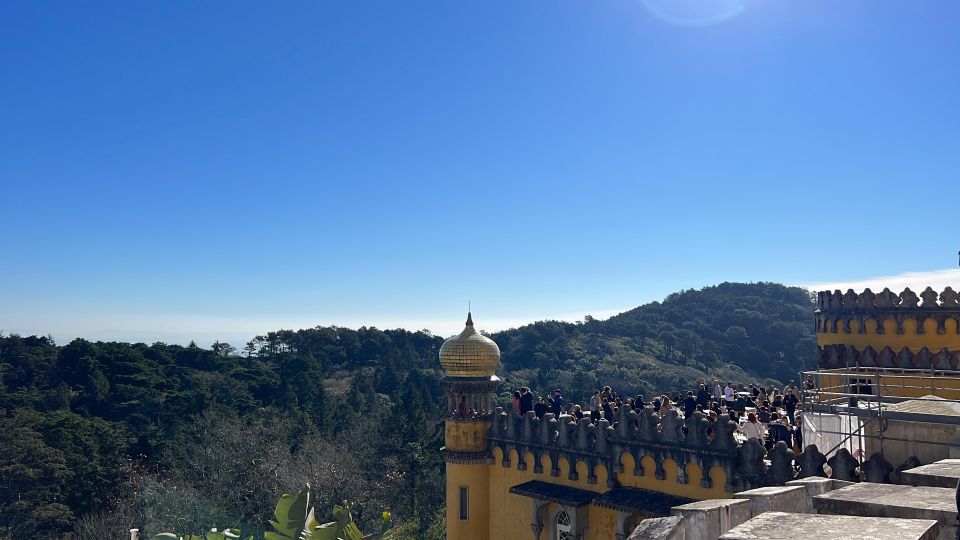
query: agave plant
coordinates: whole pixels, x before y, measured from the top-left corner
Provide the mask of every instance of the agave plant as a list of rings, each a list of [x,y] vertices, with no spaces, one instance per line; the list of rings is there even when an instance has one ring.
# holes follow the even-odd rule
[[[275,519],[269,522],[274,531],[264,532],[264,540],[388,540],[392,538],[391,530],[392,526],[390,512],[384,512],[381,518],[378,532],[366,535],[362,533],[353,518],[350,503],[344,499],[341,505],[335,505],[333,511],[334,521],[322,524],[316,521],[314,509],[310,507],[310,491],[308,485],[295,495],[284,494],[279,500],[274,513]],[[218,540],[241,539],[241,532],[237,529],[226,529],[222,531],[213,529],[203,536],[187,535],[182,536],[174,533],[162,533],[154,536],[152,540]],[[252,535],[243,540],[255,540]]]

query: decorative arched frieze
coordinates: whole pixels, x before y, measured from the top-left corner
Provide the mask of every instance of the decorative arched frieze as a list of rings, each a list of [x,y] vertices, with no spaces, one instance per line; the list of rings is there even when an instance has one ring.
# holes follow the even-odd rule
[[[698,481],[701,487],[710,488],[716,485],[712,476],[715,466],[724,470],[727,491],[733,491],[739,485],[733,482],[736,470],[760,467],[750,477],[764,477],[763,460],[744,463],[741,450],[733,436],[737,426],[735,422],[723,421],[716,423],[712,437],[708,435],[709,422],[698,412],[682,422],[677,411],[669,411],[662,419],[650,406],[639,412],[621,409],[613,425],[605,419],[592,424],[587,418],[578,421],[566,414],[557,418],[549,413],[539,420],[532,412],[523,417],[498,410],[492,417],[488,436],[490,461],[500,460],[501,466],[524,469],[533,464],[534,473],[541,474],[547,467],[543,460],[549,460],[550,476],[558,477],[565,472],[565,479],[595,484],[601,481],[601,467],[604,472],[607,488],[619,485],[617,475],[653,476],[659,480],[675,477],[678,483],[685,484],[692,480],[688,465],[693,463],[700,472]],[[630,455],[630,471],[625,466],[625,455]],[[645,463],[652,460],[652,471]]]

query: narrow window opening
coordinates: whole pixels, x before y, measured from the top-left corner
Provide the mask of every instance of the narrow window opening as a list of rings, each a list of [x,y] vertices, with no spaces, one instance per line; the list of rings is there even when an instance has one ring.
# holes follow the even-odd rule
[[[459,519],[462,521],[468,521],[468,487],[462,485],[459,489]]]
[[[574,536],[573,534],[572,521],[571,517],[565,510],[561,510],[556,517],[556,540],[573,540]]]

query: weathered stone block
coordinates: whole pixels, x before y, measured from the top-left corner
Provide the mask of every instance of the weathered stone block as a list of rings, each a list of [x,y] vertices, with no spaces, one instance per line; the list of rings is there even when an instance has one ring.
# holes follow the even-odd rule
[[[764,512],[777,511],[781,512],[800,511],[806,508],[806,489],[801,486],[774,486],[753,489],[734,494],[735,499],[747,499],[750,503],[751,517],[755,517]]]
[[[948,488],[955,488],[960,480],[960,459],[944,459],[928,465],[921,466],[900,472],[900,476],[903,482],[915,486],[926,486]]]
[[[672,515],[682,517],[685,540],[716,540],[719,536],[735,526],[747,521],[751,517],[749,500],[737,499],[711,499],[674,507],[671,511]]]
[[[811,514],[816,513],[813,503],[813,497],[826,493],[835,489],[838,489],[853,484],[849,482],[822,477],[809,477],[788,482],[786,486],[802,486],[806,491],[806,513]]]
[[[938,530],[938,522],[931,520],[925,520],[829,515],[812,515],[775,512],[768,512],[749,520],[720,536],[720,540],[753,540],[794,538],[801,539],[860,540],[867,538],[874,540],[933,540],[937,538]]]
[[[652,518],[644,520],[636,527],[627,540],[686,540],[682,517],[678,516],[667,516],[669,517]]]
[[[941,525],[938,538],[955,540],[957,532],[957,509],[954,489],[923,486],[919,487],[861,482],[817,496],[813,498],[814,506],[819,514],[838,514],[871,517],[887,517],[935,520]]]

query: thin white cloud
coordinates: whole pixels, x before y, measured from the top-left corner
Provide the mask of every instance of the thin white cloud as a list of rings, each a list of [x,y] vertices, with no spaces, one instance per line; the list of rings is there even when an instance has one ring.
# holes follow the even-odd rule
[[[907,287],[916,292],[923,291],[928,285],[939,292],[947,286],[952,286],[955,290],[960,288],[960,268],[954,269],[945,269],[923,272],[910,272],[897,275],[876,277],[849,281],[821,282],[809,283],[801,286],[815,291],[830,290],[838,290],[845,291],[849,288],[859,292],[868,287],[875,292],[881,291],[885,287],[898,293]]]

